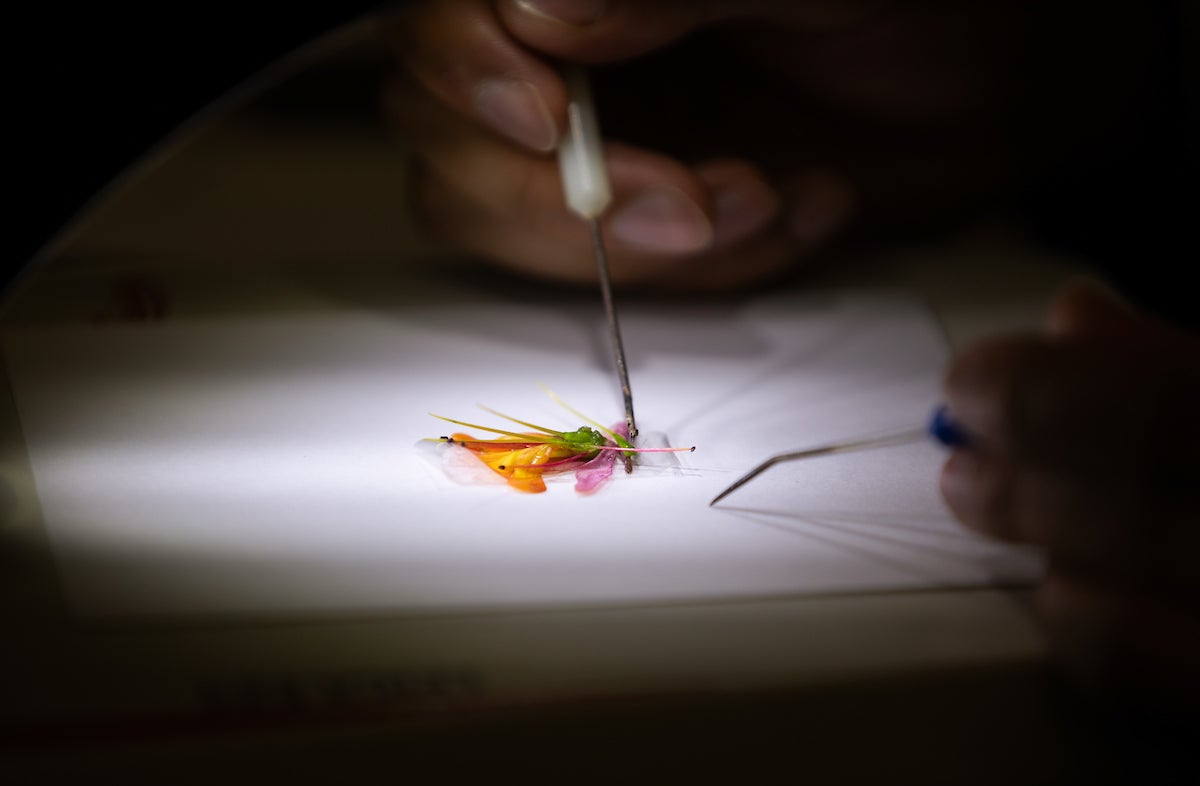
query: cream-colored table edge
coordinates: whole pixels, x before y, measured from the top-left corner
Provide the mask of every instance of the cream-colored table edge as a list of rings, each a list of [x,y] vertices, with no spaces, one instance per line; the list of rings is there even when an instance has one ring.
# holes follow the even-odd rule
[[[1030,590],[988,590],[764,599],[752,602],[459,615],[195,625],[188,627],[89,628],[74,621],[61,603],[7,378],[0,390],[3,480],[3,607],[14,664],[3,685],[6,719],[38,727],[89,718],[180,717],[214,710],[346,707],[401,709],[435,706],[505,707],[607,697],[757,694],[944,674],[1039,674],[1046,655],[1032,615]],[[362,284],[383,275],[397,257],[428,259],[438,251],[415,244],[402,219],[404,156],[376,129],[290,133],[283,138],[236,112],[203,127],[93,205],[71,235],[6,304],[5,325],[104,317],[110,284],[144,279],[161,284],[176,315],[249,308],[286,310],[329,304],[332,275],[320,263],[336,252],[344,283],[347,259],[360,261],[349,278]],[[1051,293],[1077,266],[1016,241],[1009,231],[980,230],[830,271],[815,278],[813,287],[903,288],[927,298],[955,347],[980,335],[1037,325]],[[287,195],[312,192],[315,182],[330,196],[328,204],[298,204]],[[221,274],[238,268],[241,294],[231,299]],[[216,165],[229,174],[220,181],[202,176]],[[257,227],[249,234],[223,231],[230,226]]]

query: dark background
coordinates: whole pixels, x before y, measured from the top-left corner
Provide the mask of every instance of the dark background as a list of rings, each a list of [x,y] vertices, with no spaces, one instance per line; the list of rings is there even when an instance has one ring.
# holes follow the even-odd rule
[[[5,15],[8,87],[5,114],[11,166],[10,194],[16,204],[7,227],[3,280],[6,286],[25,263],[101,188],[190,117],[258,71],[316,37],[374,8],[376,3],[292,4],[273,13],[246,10],[249,4],[217,2],[144,6],[136,11],[127,5],[91,4],[82,8],[22,3]]]

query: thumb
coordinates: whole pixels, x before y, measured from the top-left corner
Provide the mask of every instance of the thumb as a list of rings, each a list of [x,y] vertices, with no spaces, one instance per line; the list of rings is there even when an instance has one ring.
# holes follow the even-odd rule
[[[514,38],[534,49],[551,56],[580,63],[595,64],[622,61],[662,48],[698,28],[736,19],[761,19],[774,21],[813,31],[833,29],[859,20],[871,9],[879,5],[878,0],[852,0],[840,2],[829,0],[664,0],[648,3],[635,0],[498,0],[497,14]]]

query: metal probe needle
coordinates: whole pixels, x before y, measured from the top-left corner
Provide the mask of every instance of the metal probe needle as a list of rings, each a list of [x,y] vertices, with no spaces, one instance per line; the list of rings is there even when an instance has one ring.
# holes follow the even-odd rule
[[[630,439],[636,438],[638,432],[636,427],[630,386],[620,328],[613,296],[606,252],[603,243],[598,219],[592,217],[589,222],[597,265],[601,290],[606,316],[609,324],[616,364],[623,397],[627,425]]]
[[[626,423],[631,441],[638,434],[624,349],[612,291],[610,274],[599,222],[600,217],[612,200],[595,109],[586,75],[580,67],[564,66],[563,73],[568,95],[568,114],[569,128],[558,149],[561,176],[568,207],[587,221],[589,225],[605,311],[611,334],[616,367],[624,401]],[[631,460],[626,456],[626,470],[632,471]]]
[[[881,437],[839,443],[776,455],[771,457],[740,478],[711,500],[708,505],[712,506],[771,467],[779,463],[833,454],[908,443],[924,440],[929,435],[926,428],[918,428],[913,430]]]
[[[946,405],[940,405],[934,409],[927,426],[881,436],[842,442],[772,456],[736,481],[715,497],[708,505],[713,505],[776,464],[820,456],[916,442],[931,438],[941,445],[952,448],[979,444],[978,438],[968,433],[951,415]]]

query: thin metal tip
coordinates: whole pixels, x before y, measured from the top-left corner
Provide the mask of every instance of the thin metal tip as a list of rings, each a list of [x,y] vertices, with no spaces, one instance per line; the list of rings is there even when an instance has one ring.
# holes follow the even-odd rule
[[[825,455],[869,449],[918,441],[925,438],[926,432],[924,427],[883,436],[833,444],[776,455],[768,459],[737,480],[717,496],[709,503],[710,507],[775,464]]]
[[[711,507],[727,496],[731,491],[731,489],[727,489],[723,491],[711,500],[708,506]]]
[[[637,438],[638,432],[634,416],[634,410],[625,354],[612,289],[606,253],[598,219],[592,216],[589,220],[603,304],[609,327],[615,365],[624,403],[626,421],[629,439]]]
[[[712,506],[757,476],[778,461],[778,457],[772,457],[749,472],[738,479],[710,501],[709,506]]]

